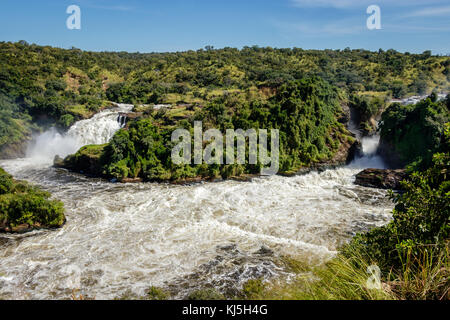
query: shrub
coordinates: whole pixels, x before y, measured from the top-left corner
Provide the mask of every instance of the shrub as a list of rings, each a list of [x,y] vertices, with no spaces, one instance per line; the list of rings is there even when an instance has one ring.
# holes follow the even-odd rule
[[[14,228],[20,225],[28,224],[28,230],[37,227],[41,227],[52,228],[59,227],[65,223],[64,208],[62,202],[54,200],[49,200],[50,194],[41,190],[37,187],[31,186],[24,182],[16,181],[2,169],[0,167],[0,231],[14,231]]]

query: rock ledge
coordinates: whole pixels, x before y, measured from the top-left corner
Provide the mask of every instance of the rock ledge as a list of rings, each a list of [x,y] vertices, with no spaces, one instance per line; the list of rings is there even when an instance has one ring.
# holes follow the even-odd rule
[[[389,169],[374,169],[370,168],[364,170],[356,175],[356,179],[355,184],[367,187],[398,190],[402,189],[400,182],[407,178],[407,174],[404,169],[391,170]]]

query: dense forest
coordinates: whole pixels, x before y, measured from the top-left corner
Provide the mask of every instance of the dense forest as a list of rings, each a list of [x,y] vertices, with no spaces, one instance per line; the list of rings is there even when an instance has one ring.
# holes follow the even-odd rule
[[[273,96],[279,87],[295,80],[313,77],[319,77],[339,89],[341,101],[350,102],[361,110],[363,120],[376,113],[390,97],[403,97],[408,95],[429,93],[432,89],[449,90],[450,58],[445,56],[434,56],[428,51],[421,54],[400,53],[393,50],[373,52],[362,50],[325,50],[281,49],[253,47],[216,49],[209,47],[196,51],[165,53],[86,52],[75,48],[69,50],[40,46],[21,41],[17,43],[0,42],[0,102],[1,106],[0,153],[2,157],[17,155],[21,148],[21,143],[29,139],[31,132],[55,125],[63,130],[79,119],[90,117],[99,110],[110,105],[109,101],[139,104],[166,103],[171,104],[187,103],[204,105],[228,93],[241,94],[245,97],[267,99]]]

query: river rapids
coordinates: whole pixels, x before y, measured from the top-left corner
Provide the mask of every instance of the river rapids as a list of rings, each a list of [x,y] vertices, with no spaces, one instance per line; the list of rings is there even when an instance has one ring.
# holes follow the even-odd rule
[[[118,113],[130,110],[131,106],[120,105],[117,109],[103,111],[91,119],[78,122],[63,136],[53,129],[37,137],[29,148],[28,158],[0,161],[0,166],[18,178],[39,185],[65,204],[67,221],[63,228],[54,231],[42,230],[20,235],[0,235],[0,299],[70,299],[74,290],[88,298],[99,299],[113,299],[128,296],[143,296],[149,287],[156,286],[171,290],[176,298],[182,298],[196,288],[213,287],[222,292],[231,292],[240,288],[243,282],[253,278],[269,279],[288,274],[279,263],[281,257],[290,255],[312,264],[321,263],[334,256],[338,247],[351,239],[355,234],[387,223],[391,218],[392,203],[387,199],[385,191],[353,185],[355,174],[367,167],[383,167],[382,160],[373,154],[378,142],[372,138],[363,140],[364,156],[346,167],[290,177],[275,176],[256,178],[249,182],[228,181],[187,185],[176,185],[156,183],[121,184],[90,178],[50,166],[56,153],[62,156],[75,152],[81,145],[106,143],[121,126],[123,119],[118,119]]]

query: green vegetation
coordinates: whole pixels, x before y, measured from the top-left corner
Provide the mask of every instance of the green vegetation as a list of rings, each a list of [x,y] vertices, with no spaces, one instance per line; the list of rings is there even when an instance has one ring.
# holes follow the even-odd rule
[[[390,194],[396,205],[393,214],[394,221],[386,226],[376,229],[365,235],[355,238],[356,243],[365,243],[368,247],[368,255],[377,261],[382,268],[386,270],[390,266],[400,266],[405,253],[411,251],[416,252],[417,248],[423,246],[430,246],[429,250],[440,249],[450,236],[450,182],[448,178],[448,169],[450,165],[450,125],[447,123],[444,137],[438,153],[434,153],[431,166],[427,170],[414,172],[408,180],[402,182],[404,190],[401,194]]]
[[[64,166],[70,169],[98,175],[102,175],[101,158],[103,150],[106,145],[89,145],[83,147],[75,154],[67,157],[64,162]],[[57,159],[59,160],[55,160],[55,165],[63,165],[61,159]]]
[[[381,148],[386,154],[388,159],[393,158],[398,158],[398,162],[402,165],[412,164],[412,168],[425,168],[431,165],[433,155],[440,148],[444,131],[444,124],[450,120],[450,110],[448,107],[449,96],[445,101],[437,102],[435,94],[430,97],[414,105],[403,106],[397,103],[392,104],[382,115],[380,128],[381,140]]]
[[[432,56],[429,51],[419,54],[400,53],[393,50],[373,52],[362,50],[312,50],[245,47],[241,50],[230,48],[168,53],[98,53],[38,46],[22,42],[0,44],[0,156],[7,156],[19,150],[18,146],[28,139],[32,131],[55,125],[64,130],[79,119],[89,117],[108,105],[108,101],[132,103],[142,115],[118,132],[108,144],[100,146],[87,146],[65,159],[64,165],[76,170],[124,180],[137,178],[150,181],[227,177],[259,173],[261,165],[174,165],[171,161],[171,134],[174,129],[182,127],[193,133],[192,123],[201,119],[204,130],[214,127],[223,131],[230,128],[275,128],[280,130],[280,173],[291,173],[301,168],[321,163],[334,163],[344,147],[347,151],[353,139],[340,121],[343,117],[342,104],[349,104],[358,113],[363,131],[370,132],[374,130],[372,119],[382,112],[381,148],[394,150],[403,165],[410,164],[411,178],[404,183],[404,193],[391,195],[395,203],[392,223],[355,237],[334,260],[316,268],[297,268],[299,279],[292,284],[274,284],[267,286],[257,279],[244,285],[243,294],[246,298],[346,299],[449,299],[449,183],[448,179],[449,157],[449,113],[450,97],[438,103],[435,94],[414,106],[392,105],[383,112],[389,99],[450,89],[450,57]],[[18,231],[41,227],[59,227],[65,222],[62,203],[49,200],[50,194],[16,180],[0,169],[0,229],[4,231]],[[368,289],[365,285],[368,276],[366,270],[371,263],[381,267],[383,285],[381,290]],[[220,298],[213,290],[192,293],[192,299]],[[149,290],[149,298],[159,299],[166,297],[156,287]],[[171,103],[175,108],[155,110],[153,104]]]
[[[387,277],[387,281],[400,282],[393,288],[400,296],[408,298],[427,298],[438,299],[449,298],[449,287],[450,263],[449,258],[450,230],[450,182],[448,178],[448,169],[450,165],[450,125],[447,123],[441,146],[433,156],[431,166],[425,170],[414,172],[409,180],[403,182],[404,193],[391,195],[396,205],[393,214],[393,221],[387,225],[373,230],[366,234],[355,237],[351,245],[346,251],[346,255],[351,255],[356,251],[362,252],[367,260],[376,262]]]
[[[362,93],[356,93],[351,95],[348,103],[349,107],[353,109],[356,113],[355,122],[360,124],[359,128],[364,134],[368,134],[372,133],[377,129],[376,124],[375,117],[379,116],[384,110],[387,106],[389,99],[388,95],[378,94],[373,94],[369,92]]]
[[[187,103],[205,105],[225,94],[237,94],[267,98],[273,96],[279,87],[291,81],[318,76],[342,90],[342,97],[368,92],[378,95],[398,97],[449,89],[450,69],[450,57],[432,56],[429,51],[422,54],[399,53],[394,50],[373,52],[362,50],[326,50],[280,49],[252,47],[245,47],[241,50],[230,48],[215,50],[209,47],[204,50],[170,53],[151,53],[147,54],[116,52],[86,52],[75,48],[68,50],[31,44],[21,41],[17,43],[0,42],[0,120],[0,156],[11,156],[20,150],[32,131],[55,125],[64,130],[77,120],[89,117],[99,110],[110,105],[109,101],[139,104],[166,103],[174,104]]]
[[[170,294],[162,289],[161,288],[152,286],[152,287],[149,288],[147,295],[148,299],[153,300],[168,300],[170,296]]]
[[[212,288],[208,288],[204,289],[197,290],[189,294],[189,295],[186,300],[225,300],[225,297],[221,293],[216,290]]]
[[[307,266],[303,265],[294,259],[290,259],[289,263],[293,264],[297,276],[293,281],[288,283],[281,281],[266,284],[246,298],[252,299],[285,300],[391,300],[395,299],[394,294],[385,289],[368,288],[366,284],[369,276],[367,272],[368,265],[358,254],[354,254],[349,258],[340,255],[323,265],[315,267]]]
[[[106,146],[89,146],[82,149],[76,154],[66,159],[66,167],[91,173],[98,174],[98,168],[103,167],[102,174],[119,180],[140,178],[147,181],[178,180],[201,177],[206,178],[226,178],[243,174],[260,174],[261,164],[207,165],[174,165],[171,160],[172,143],[171,134],[175,128],[182,127],[189,130],[193,137],[193,120],[203,120],[203,130],[216,128],[223,132],[230,128],[247,130],[253,128],[280,129],[280,172],[287,173],[321,162],[331,161],[338,150],[348,146],[348,142],[353,140],[350,134],[337,119],[342,115],[338,97],[338,90],[319,78],[311,78],[288,82],[279,87],[277,94],[268,99],[254,98],[249,99],[239,93],[224,95],[213,100],[204,107],[191,111],[184,108],[167,111],[139,110],[145,112],[141,118],[131,122],[128,128],[119,131]]]
[[[19,232],[28,231],[37,228],[54,228],[62,226],[65,222],[64,209],[62,202],[53,200],[49,200],[50,194],[41,190],[38,188],[27,184],[26,182],[16,181],[0,167],[0,232]]]
[[[264,292],[265,288],[265,286],[263,280],[259,278],[260,279],[251,279],[247,281],[243,284],[243,286],[241,294],[243,298],[248,299],[256,299]]]

